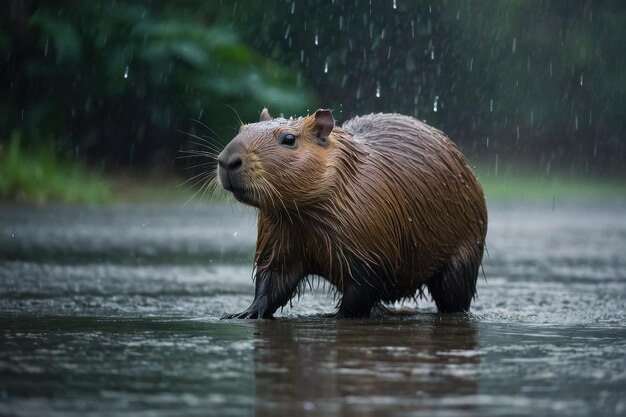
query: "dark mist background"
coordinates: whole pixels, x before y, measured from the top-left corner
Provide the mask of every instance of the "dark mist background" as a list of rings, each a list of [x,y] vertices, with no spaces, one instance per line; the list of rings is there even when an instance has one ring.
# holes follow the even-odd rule
[[[15,137],[26,147],[52,146],[59,156],[109,170],[126,169],[178,173],[189,160],[175,159],[181,149],[194,148],[185,132],[210,137],[222,146],[235,134],[239,118],[246,122],[256,121],[263,106],[269,106],[271,114],[302,115],[319,107],[332,108],[339,123],[355,115],[373,112],[397,112],[414,116],[445,131],[476,164],[492,164],[496,157],[546,175],[554,170],[573,175],[621,175],[625,174],[626,94],[626,3],[621,1],[329,1],[67,1],[4,0],[0,5],[0,146]]]

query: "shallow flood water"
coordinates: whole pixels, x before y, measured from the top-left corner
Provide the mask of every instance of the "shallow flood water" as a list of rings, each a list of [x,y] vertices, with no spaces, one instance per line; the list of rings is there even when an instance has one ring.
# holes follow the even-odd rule
[[[102,208],[54,206],[42,207],[0,206],[0,415],[69,415],[106,416],[129,413],[142,416],[336,415],[367,416],[625,415],[626,408],[626,206],[622,203],[599,205],[569,203],[554,206],[550,203],[491,204],[484,278],[479,279],[479,294],[469,315],[438,315],[429,299],[396,307],[417,310],[411,315],[354,320],[325,319],[322,314],[332,312],[337,301],[327,286],[313,282],[310,290],[270,321],[220,320],[221,315],[246,309],[252,298],[251,265],[255,236],[254,211],[227,204],[190,207],[154,206],[126,206]]]

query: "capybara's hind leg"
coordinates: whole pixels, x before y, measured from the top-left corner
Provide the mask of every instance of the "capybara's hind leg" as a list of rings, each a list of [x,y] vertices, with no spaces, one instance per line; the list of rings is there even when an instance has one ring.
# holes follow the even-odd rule
[[[453,257],[447,265],[437,274],[429,279],[427,283],[427,287],[432,297],[436,304],[438,311],[444,313],[465,312],[469,311],[472,300],[476,293],[476,284],[478,273],[479,263],[470,261],[460,262],[457,257]]]
[[[356,282],[350,278],[345,278],[351,282],[343,285],[342,297],[336,317],[341,318],[357,318],[368,317],[373,307],[378,301],[378,299],[371,287],[366,287],[364,283],[360,282]]]

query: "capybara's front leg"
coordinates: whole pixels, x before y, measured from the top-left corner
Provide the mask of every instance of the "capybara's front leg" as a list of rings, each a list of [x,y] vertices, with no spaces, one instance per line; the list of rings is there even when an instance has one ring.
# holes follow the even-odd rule
[[[255,279],[255,296],[253,301],[249,308],[240,313],[225,316],[224,319],[269,319],[273,318],[273,313],[278,309],[284,306],[292,297],[302,277],[302,276],[293,272],[268,268],[263,270],[258,270]]]

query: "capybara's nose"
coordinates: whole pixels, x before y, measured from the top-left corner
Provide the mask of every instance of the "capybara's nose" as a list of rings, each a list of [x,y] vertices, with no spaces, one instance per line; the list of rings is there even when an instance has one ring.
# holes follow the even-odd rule
[[[230,170],[235,170],[241,166],[242,164],[242,160],[240,156],[238,155],[233,155],[228,159],[226,167]]]
[[[218,157],[218,163],[221,168],[231,171],[234,171],[240,168],[243,164],[241,156],[242,146],[239,142],[232,142],[222,151]]]

